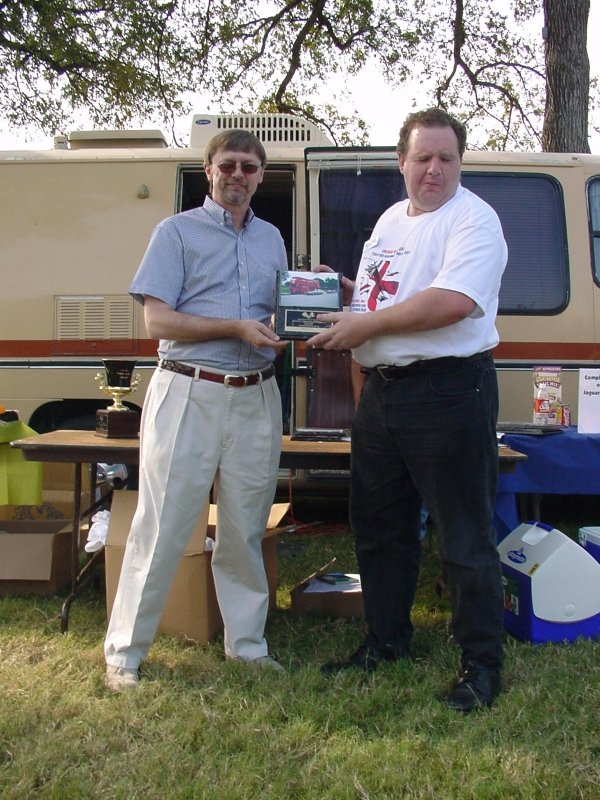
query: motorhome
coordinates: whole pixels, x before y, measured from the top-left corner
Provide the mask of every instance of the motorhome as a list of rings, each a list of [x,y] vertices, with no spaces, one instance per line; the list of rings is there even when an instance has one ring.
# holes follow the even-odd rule
[[[381,211],[405,195],[393,142],[389,147],[335,148],[315,125],[289,115],[194,115],[189,147],[170,148],[159,131],[81,131],[56,139],[54,149],[0,152],[0,201],[2,205],[2,312],[0,316],[0,404],[19,411],[21,419],[40,432],[62,427],[92,427],[96,409],[107,404],[94,379],[105,358],[133,359],[142,378],[138,391],[127,400],[141,407],[149,376],[156,365],[156,343],[147,338],[140,310],[128,295],[128,287],[156,223],[171,214],[200,205],[208,189],[202,166],[207,141],[223,128],[250,128],[264,143],[269,158],[264,180],[253,200],[254,212],[278,226],[285,240],[290,269],[307,270],[322,262],[354,278],[363,245]],[[488,201],[500,216],[510,253],[502,284],[498,322],[501,340],[495,354],[500,373],[501,420],[532,420],[532,368],[539,365],[562,366],[563,402],[570,403],[576,421],[578,368],[597,365],[600,355],[600,155],[470,152],[465,153],[462,183]],[[353,410],[348,373],[349,353],[331,358],[295,342],[288,367],[279,370],[290,425],[346,426]]]

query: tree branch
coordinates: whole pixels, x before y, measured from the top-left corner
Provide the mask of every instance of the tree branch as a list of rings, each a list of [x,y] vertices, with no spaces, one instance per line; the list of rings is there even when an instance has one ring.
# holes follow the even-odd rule
[[[464,5],[463,0],[455,0],[456,4],[453,26],[453,64],[451,72],[443,82],[436,88],[435,93],[438,104],[444,106],[444,96],[459,70],[465,75],[472,88],[476,101],[477,109],[496,120],[505,131],[506,135],[510,128],[513,112],[516,111],[529,133],[539,140],[539,135],[520,101],[518,96],[504,85],[488,80],[484,80],[481,76],[488,70],[500,67],[512,68],[517,72],[528,71],[542,78],[544,77],[539,71],[532,67],[514,62],[497,61],[483,64],[474,71],[464,59],[462,53],[467,40],[464,19]],[[479,101],[479,88],[490,90],[504,99],[508,105],[508,120],[502,120],[491,113],[489,109]]]

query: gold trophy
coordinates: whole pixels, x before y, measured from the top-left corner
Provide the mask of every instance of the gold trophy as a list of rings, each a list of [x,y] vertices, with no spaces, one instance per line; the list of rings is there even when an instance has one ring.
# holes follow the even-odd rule
[[[95,377],[100,389],[114,401],[107,409],[99,409],[96,413],[96,435],[111,438],[137,438],[139,430],[140,416],[139,412],[127,408],[123,403],[123,399],[136,390],[141,378],[139,374],[132,374],[136,362],[124,360],[101,359],[105,369],[104,374],[100,372]]]

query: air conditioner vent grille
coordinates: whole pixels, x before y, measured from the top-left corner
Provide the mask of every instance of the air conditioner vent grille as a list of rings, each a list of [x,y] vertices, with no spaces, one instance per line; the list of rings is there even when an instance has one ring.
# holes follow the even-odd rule
[[[89,296],[73,295],[75,296],[56,296],[54,311],[54,341],[81,340],[121,340],[134,338],[136,321],[134,300],[127,295]]]
[[[252,131],[264,145],[275,145],[293,148],[323,145],[331,145],[330,139],[315,125],[308,121],[289,114],[223,114],[221,115],[197,115],[193,116],[190,140],[190,147],[204,147],[213,136],[224,130],[229,130],[237,128]]]

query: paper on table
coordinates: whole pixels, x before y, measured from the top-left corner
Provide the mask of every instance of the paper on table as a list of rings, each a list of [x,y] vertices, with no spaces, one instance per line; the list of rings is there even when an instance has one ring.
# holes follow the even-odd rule
[[[600,371],[592,369],[580,369],[579,374],[578,419],[577,432],[587,434],[600,433]]]

